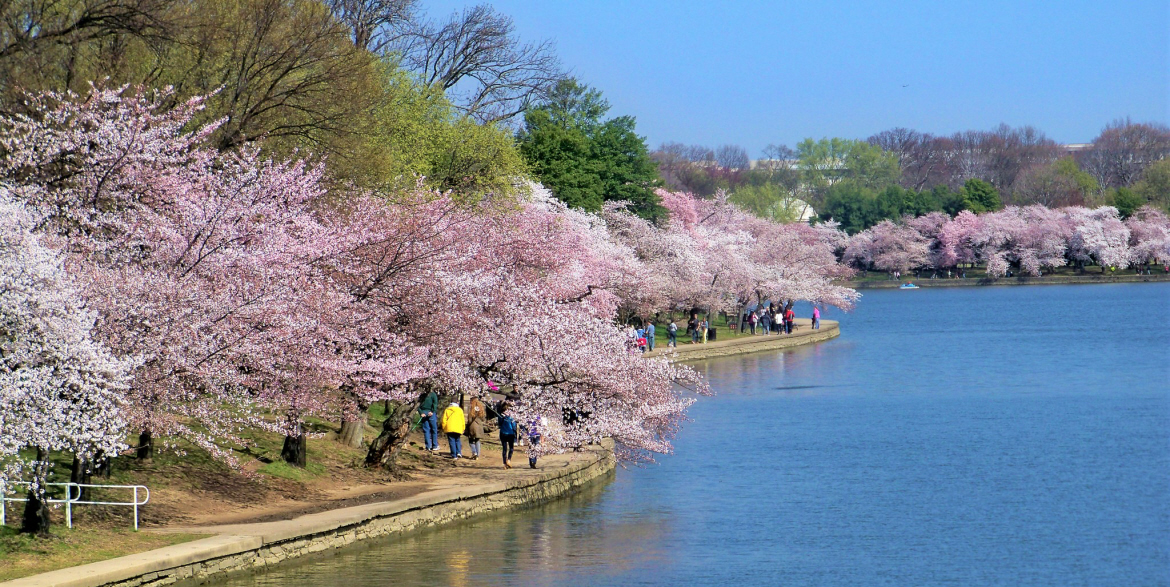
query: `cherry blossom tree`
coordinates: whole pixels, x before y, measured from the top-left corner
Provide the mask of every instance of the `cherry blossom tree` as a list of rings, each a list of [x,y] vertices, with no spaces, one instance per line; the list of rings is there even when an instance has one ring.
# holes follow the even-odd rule
[[[303,416],[322,413],[338,405],[336,391],[354,380],[372,388],[401,382],[414,368],[418,352],[390,336],[373,333],[349,306],[354,296],[331,278],[329,262],[360,236],[348,226],[323,222],[324,198],[320,169],[298,162],[264,161],[253,148],[223,155],[203,145],[211,126],[186,133],[182,130],[202,104],[198,98],[169,110],[164,104],[167,93],[152,95],[136,90],[96,88],[85,100],[63,94],[41,96],[42,116],[14,119],[1,140],[14,156],[1,167],[5,176],[28,185],[43,185],[29,204],[48,213],[47,230],[66,237],[82,284],[102,318],[99,335],[118,355],[143,357],[130,389],[128,411],[132,425],[140,430],[140,456],[149,456],[155,434],[184,438],[228,461],[232,457],[223,443],[239,443],[239,429],[256,426],[286,433],[286,459],[303,463]],[[270,409],[282,415],[277,421],[264,416]]]
[[[1109,267],[1122,269],[1128,266],[1130,261],[1129,241],[1130,235],[1129,229],[1120,219],[1117,209],[1110,206],[1105,206],[1092,210],[1079,207],[1065,208],[1072,226],[1068,245],[1070,258],[1080,263],[1097,262],[1103,272]]]
[[[858,294],[833,282],[852,273],[835,258],[846,238],[834,225],[773,224],[742,211],[721,194],[711,201],[666,191],[661,195],[674,216],[662,225],[651,224],[613,203],[598,215],[567,208],[539,186],[529,184],[526,197],[469,199],[421,187],[378,194],[326,187],[321,168],[301,161],[266,161],[252,147],[222,154],[206,144],[216,125],[190,128],[204,97],[173,105],[170,91],[95,87],[86,97],[49,93],[30,97],[30,115],[0,120],[0,176],[13,184],[16,200],[41,217],[36,231],[63,244],[64,261],[93,314],[92,334],[114,357],[135,358],[122,387],[110,384],[128,428],[139,432],[139,456],[150,456],[155,438],[183,438],[229,463],[246,427],[285,434],[284,459],[304,465],[306,416],[343,414],[342,434],[358,445],[365,409],[374,401],[391,400],[399,406],[370,447],[367,463],[391,467],[422,391],[474,395],[500,384],[516,398],[516,415],[556,422],[539,451],[564,451],[607,436],[615,438],[623,455],[637,460],[667,450],[690,402],[685,394],[708,392],[698,373],[669,360],[629,353],[618,318],[684,308],[735,309],[754,297],[801,299],[850,308]]]
[[[1037,205],[1023,207],[1010,206],[1002,210],[981,215],[980,229],[975,239],[980,248],[979,254],[988,264],[987,274],[991,277],[1001,277],[1006,274],[1010,266],[1017,266],[1023,274],[1041,276],[1043,269],[1064,265],[1069,234],[1068,225],[1062,212]]]
[[[861,266],[866,266],[889,272],[898,271],[903,272],[928,265],[930,257],[928,240],[912,227],[901,225],[885,220],[851,238],[844,252],[844,260]]]
[[[61,254],[44,245],[44,240],[31,232],[36,219],[12,198],[7,188],[0,187],[0,488],[12,479],[19,479],[26,469],[31,482],[21,530],[47,537],[50,523],[45,488],[51,468],[50,451],[67,451],[87,460],[97,453],[114,454],[124,446],[124,426],[122,391],[126,388],[132,361],[117,359],[93,337],[95,313],[87,307],[66,271]],[[35,449],[36,457],[28,462],[19,453],[25,449]]]
[[[836,249],[843,247],[846,236],[833,223],[813,227],[800,223],[780,224],[761,219],[733,205],[723,193],[710,200],[701,200],[689,194],[658,191],[664,206],[671,211],[671,219],[666,231],[678,242],[689,238],[693,243],[679,250],[693,250],[700,260],[696,265],[698,275],[708,276],[694,284],[702,288],[690,291],[692,305],[727,310],[739,307],[753,299],[799,299],[849,308],[858,297],[855,291],[834,284],[832,280],[850,277],[853,271],[837,262]]]
[[[938,235],[939,243],[935,259],[937,267],[954,267],[961,263],[976,263],[979,259],[979,235],[983,232],[982,219],[973,212],[963,210],[943,226]]]
[[[1136,265],[1143,265],[1151,263],[1170,263],[1170,220],[1165,213],[1151,206],[1144,206],[1128,218],[1125,223],[1130,232],[1131,262]]]

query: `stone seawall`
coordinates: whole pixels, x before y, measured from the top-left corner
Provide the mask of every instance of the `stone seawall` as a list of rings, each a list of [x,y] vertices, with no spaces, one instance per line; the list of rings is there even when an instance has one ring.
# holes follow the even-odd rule
[[[678,347],[672,351],[668,348],[660,346],[645,356],[657,356],[669,353],[678,361],[689,361],[783,349],[829,340],[840,335],[839,322],[831,320],[822,320],[821,328],[815,330],[811,328],[811,319],[795,319],[796,328],[792,335],[763,335],[745,336],[724,340],[719,340],[705,344],[692,344],[680,333],[680,341]]]
[[[616,464],[611,440],[599,446],[593,446],[558,463],[556,468],[503,483],[485,483],[434,490],[410,498],[328,511],[285,521],[216,527],[216,536],[147,552],[0,583],[0,587],[138,587],[204,583],[229,573],[259,570],[286,560],[342,547],[364,540],[435,526],[494,511],[537,504],[569,494],[590,483],[613,472]]]

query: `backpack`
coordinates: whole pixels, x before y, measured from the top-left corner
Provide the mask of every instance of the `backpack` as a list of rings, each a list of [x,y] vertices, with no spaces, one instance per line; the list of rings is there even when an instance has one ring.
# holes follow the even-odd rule
[[[499,432],[502,435],[516,435],[517,430],[515,420],[510,416],[501,416],[498,418]]]

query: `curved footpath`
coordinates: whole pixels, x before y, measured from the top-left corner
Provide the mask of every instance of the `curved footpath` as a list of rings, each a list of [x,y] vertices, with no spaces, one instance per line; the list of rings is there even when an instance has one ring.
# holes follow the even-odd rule
[[[811,329],[811,319],[796,318],[794,332],[790,335],[782,335],[778,334],[747,336],[696,344],[691,344],[688,338],[680,332],[678,348],[672,351],[677,360],[688,361],[782,349],[828,340],[840,335],[839,322],[831,320],[822,320],[821,329]],[[648,352],[644,356],[660,356],[672,352],[668,347],[658,346],[654,351]],[[665,340],[665,337],[655,337],[659,340]]]
[[[442,524],[497,510],[537,504],[563,496],[613,472],[616,465],[612,441],[606,440],[601,445],[588,447],[581,452],[544,457],[538,470],[515,468],[513,477],[506,481],[469,484],[454,477],[447,486],[407,498],[315,513],[284,521],[192,528],[169,528],[164,531],[216,535],[211,537],[150,551],[0,583],[0,587],[129,587],[169,585],[181,581],[205,582],[210,577],[236,572],[261,569],[285,560],[342,547],[358,541]]]

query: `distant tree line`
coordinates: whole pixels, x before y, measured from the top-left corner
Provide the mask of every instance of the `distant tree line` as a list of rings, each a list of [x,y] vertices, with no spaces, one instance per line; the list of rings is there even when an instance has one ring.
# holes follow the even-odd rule
[[[805,139],[793,149],[783,145],[770,145],[761,153],[762,157],[752,165],[743,148],[728,144],[717,149],[674,143],[665,143],[652,154],[667,187],[709,197],[721,190],[729,192],[731,200],[764,217],[783,218],[794,201],[808,202],[823,220],[834,219],[852,234],[886,220],[941,211],[954,215],[963,210],[978,212],[998,210],[1006,205],[1085,206],[1114,205],[1125,218],[1145,204],[1170,210],[1170,128],[1158,123],[1139,123],[1126,119],[1109,123],[1088,146],[1069,151],[1035,128],[1001,126],[989,131],[968,131],[942,136],[901,128],[884,131],[863,141],[839,138]]]

